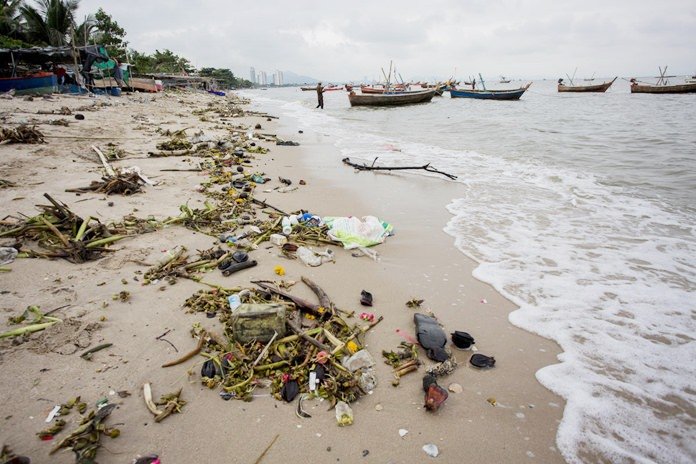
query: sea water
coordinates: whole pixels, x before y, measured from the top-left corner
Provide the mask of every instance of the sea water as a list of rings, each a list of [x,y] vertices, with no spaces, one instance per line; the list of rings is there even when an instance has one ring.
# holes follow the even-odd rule
[[[247,92],[259,108],[301,120],[303,125],[331,136],[344,157],[370,162],[377,155],[383,165],[420,165],[431,162],[437,169],[458,175],[464,192],[445,206],[453,216],[445,228],[459,249],[479,263],[473,275],[493,286],[520,307],[509,316],[514,325],[557,341],[563,350],[560,362],[537,371],[538,381],[568,401],[557,435],[558,447],[568,462],[588,461],[685,463],[696,461],[696,233],[696,95],[631,95],[626,81],[619,79],[606,94],[557,94],[554,81],[536,81],[519,102],[500,102],[436,97],[432,103],[401,108],[350,108],[344,91],[325,93],[325,111],[315,110],[316,94],[292,88]]]

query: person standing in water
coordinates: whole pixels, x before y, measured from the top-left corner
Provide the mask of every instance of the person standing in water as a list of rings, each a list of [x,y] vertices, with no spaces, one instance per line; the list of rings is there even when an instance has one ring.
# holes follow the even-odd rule
[[[317,94],[318,102],[316,108],[320,108],[323,109],[324,107],[323,97],[324,87],[323,87],[321,82],[318,82],[316,90],[317,90]]]

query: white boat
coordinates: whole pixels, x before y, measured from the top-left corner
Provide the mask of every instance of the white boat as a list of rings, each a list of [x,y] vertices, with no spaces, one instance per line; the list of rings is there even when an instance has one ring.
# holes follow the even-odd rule
[[[696,75],[692,75],[694,76],[688,77],[685,79],[685,83],[690,84],[696,84]]]

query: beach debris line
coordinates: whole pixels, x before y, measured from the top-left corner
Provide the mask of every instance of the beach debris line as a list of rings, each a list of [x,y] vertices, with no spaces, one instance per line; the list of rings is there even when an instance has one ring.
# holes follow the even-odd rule
[[[422,170],[433,173],[442,175],[452,180],[456,180],[458,176],[441,171],[440,171],[430,166],[430,163],[420,166],[375,166],[378,156],[374,159],[371,165],[364,164],[359,164],[351,161],[349,157],[341,159],[343,163],[352,167],[359,171],[372,171],[383,170],[387,171],[404,170]]]
[[[0,144],[18,143],[31,144],[38,144],[45,143],[44,136],[35,126],[21,125],[15,128],[0,128]]]
[[[104,252],[112,251],[106,246],[127,237],[113,228],[109,228],[93,217],[83,219],[71,211],[66,204],[57,201],[45,192],[44,197],[48,199],[51,205],[37,205],[43,212],[39,215],[15,222],[7,221],[0,222],[0,237],[13,237],[36,242],[41,248],[48,249],[49,253],[30,250],[26,252],[28,256],[35,256],[51,258],[60,257],[74,263],[82,263],[100,258]]]

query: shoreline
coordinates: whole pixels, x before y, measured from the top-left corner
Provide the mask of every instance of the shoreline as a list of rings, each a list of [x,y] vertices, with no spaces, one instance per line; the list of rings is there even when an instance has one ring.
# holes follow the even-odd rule
[[[171,327],[169,339],[185,353],[191,342],[188,331],[194,321],[211,324],[204,316],[185,314],[180,305],[201,285],[184,279],[162,292],[132,283],[133,300],[125,304],[110,302],[111,295],[124,287],[119,281],[144,268],[137,260],[153,261],[162,251],[181,243],[193,250],[209,247],[212,239],[177,226],[124,241],[118,251],[104,260],[77,266],[63,261],[18,260],[0,277],[13,293],[3,306],[12,316],[31,303],[49,309],[57,294],[71,300],[70,317],[101,324],[92,337],[91,347],[103,341],[118,341],[108,355],[95,356],[99,361],[86,366],[52,351],[36,354],[20,346],[0,351],[0,363],[7,369],[2,388],[10,406],[4,406],[5,425],[0,440],[40,463],[50,447],[32,435],[42,428],[48,403],[39,398],[60,402],[83,391],[86,402],[125,388],[133,395],[120,401],[113,422],[123,422],[121,437],[103,444],[120,455],[100,452],[98,462],[122,462],[139,454],[158,452],[165,462],[212,462],[226,457],[250,463],[279,435],[263,462],[284,462],[287,458],[376,462],[413,462],[413,456],[428,459],[420,448],[428,442],[440,447],[440,461],[455,462],[466,456],[481,462],[517,462],[534,457],[545,462],[563,462],[554,442],[564,403],[538,383],[533,375],[540,367],[557,362],[558,347],[552,342],[512,326],[506,317],[515,307],[490,286],[471,277],[475,263],[454,247],[454,239],[443,231],[450,216],[445,207],[458,186],[440,179],[366,172],[356,173],[341,163],[338,151],[323,135],[300,128],[283,115],[278,122],[255,116],[232,120],[234,124],[262,125],[262,132],[275,132],[280,138],[301,142],[299,147],[270,146],[268,155],[255,155],[255,164],[277,183],[278,175],[308,184],[291,193],[262,193],[265,185],[258,185],[255,197],[288,211],[305,208],[318,215],[374,215],[395,225],[395,235],[373,249],[381,255],[380,263],[336,248],[337,262],[312,269],[276,256],[277,251],[266,244],[253,253],[260,266],[229,278],[205,275],[207,281],[229,285],[259,278],[274,279],[273,265],[284,265],[289,280],[306,275],[324,288],[339,307],[359,310],[359,290],[369,289],[376,299],[372,311],[386,319],[366,336],[366,345],[377,361],[378,389],[354,403],[355,425],[343,428],[336,427],[334,413],[318,402],[310,402],[311,419],[298,419],[293,406],[262,396],[249,403],[224,401],[200,384],[199,366],[187,380],[186,369],[200,364],[198,359],[164,371],[158,365],[177,356],[171,348],[151,340]],[[12,202],[9,190],[0,191],[10,210],[29,214],[41,199],[40,188],[58,196],[80,215],[89,215],[97,208],[115,217],[138,208],[137,215],[175,216],[179,204],[201,205],[203,196],[194,191],[203,176],[155,172],[163,166],[187,167],[183,159],[124,158],[117,166],[139,164],[146,175],[167,183],[131,197],[109,196],[116,204],[113,209],[104,208],[104,196],[84,193],[93,200],[77,203],[75,195],[62,192],[64,186],[87,185],[100,169],[89,152],[89,141],[51,141],[43,146],[9,145],[0,149],[21,161],[25,149],[37,164],[35,177],[47,185],[24,189],[26,199]],[[469,352],[455,351],[460,367],[440,384],[460,383],[464,392],[453,394],[436,414],[423,412],[421,381],[423,370],[403,378],[399,388],[390,386],[390,369],[381,361],[381,350],[393,350],[402,340],[394,331],[398,328],[413,335],[413,310],[405,308],[406,300],[422,297],[448,331],[468,330],[476,339],[479,352],[497,357],[495,369],[483,373],[468,366]],[[96,135],[106,119],[125,126],[137,124],[125,109],[141,110],[150,124],[215,132],[211,123],[202,123],[184,107],[202,107],[219,97],[186,93],[153,97],[135,96],[106,100],[118,106],[102,108],[86,125]],[[181,413],[155,425],[142,400],[141,384],[150,380],[158,395],[181,385],[188,404]],[[164,137],[142,134],[126,129],[128,151],[145,153]],[[72,454],[60,451],[52,462],[72,462]],[[63,150],[72,154],[71,162],[54,158]],[[52,369],[40,375],[38,364],[49,361]],[[309,297],[311,293],[297,285],[292,292]],[[22,178],[22,162],[10,174]],[[34,334],[29,343],[40,344],[42,334]],[[400,427],[410,431],[403,439],[397,435]],[[73,104],[74,100],[59,97],[56,101]],[[98,309],[102,301],[109,301],[108,308]],[[495,397],[497,408],[486,402]],[[421,350],[421,360],[430,365]]]

